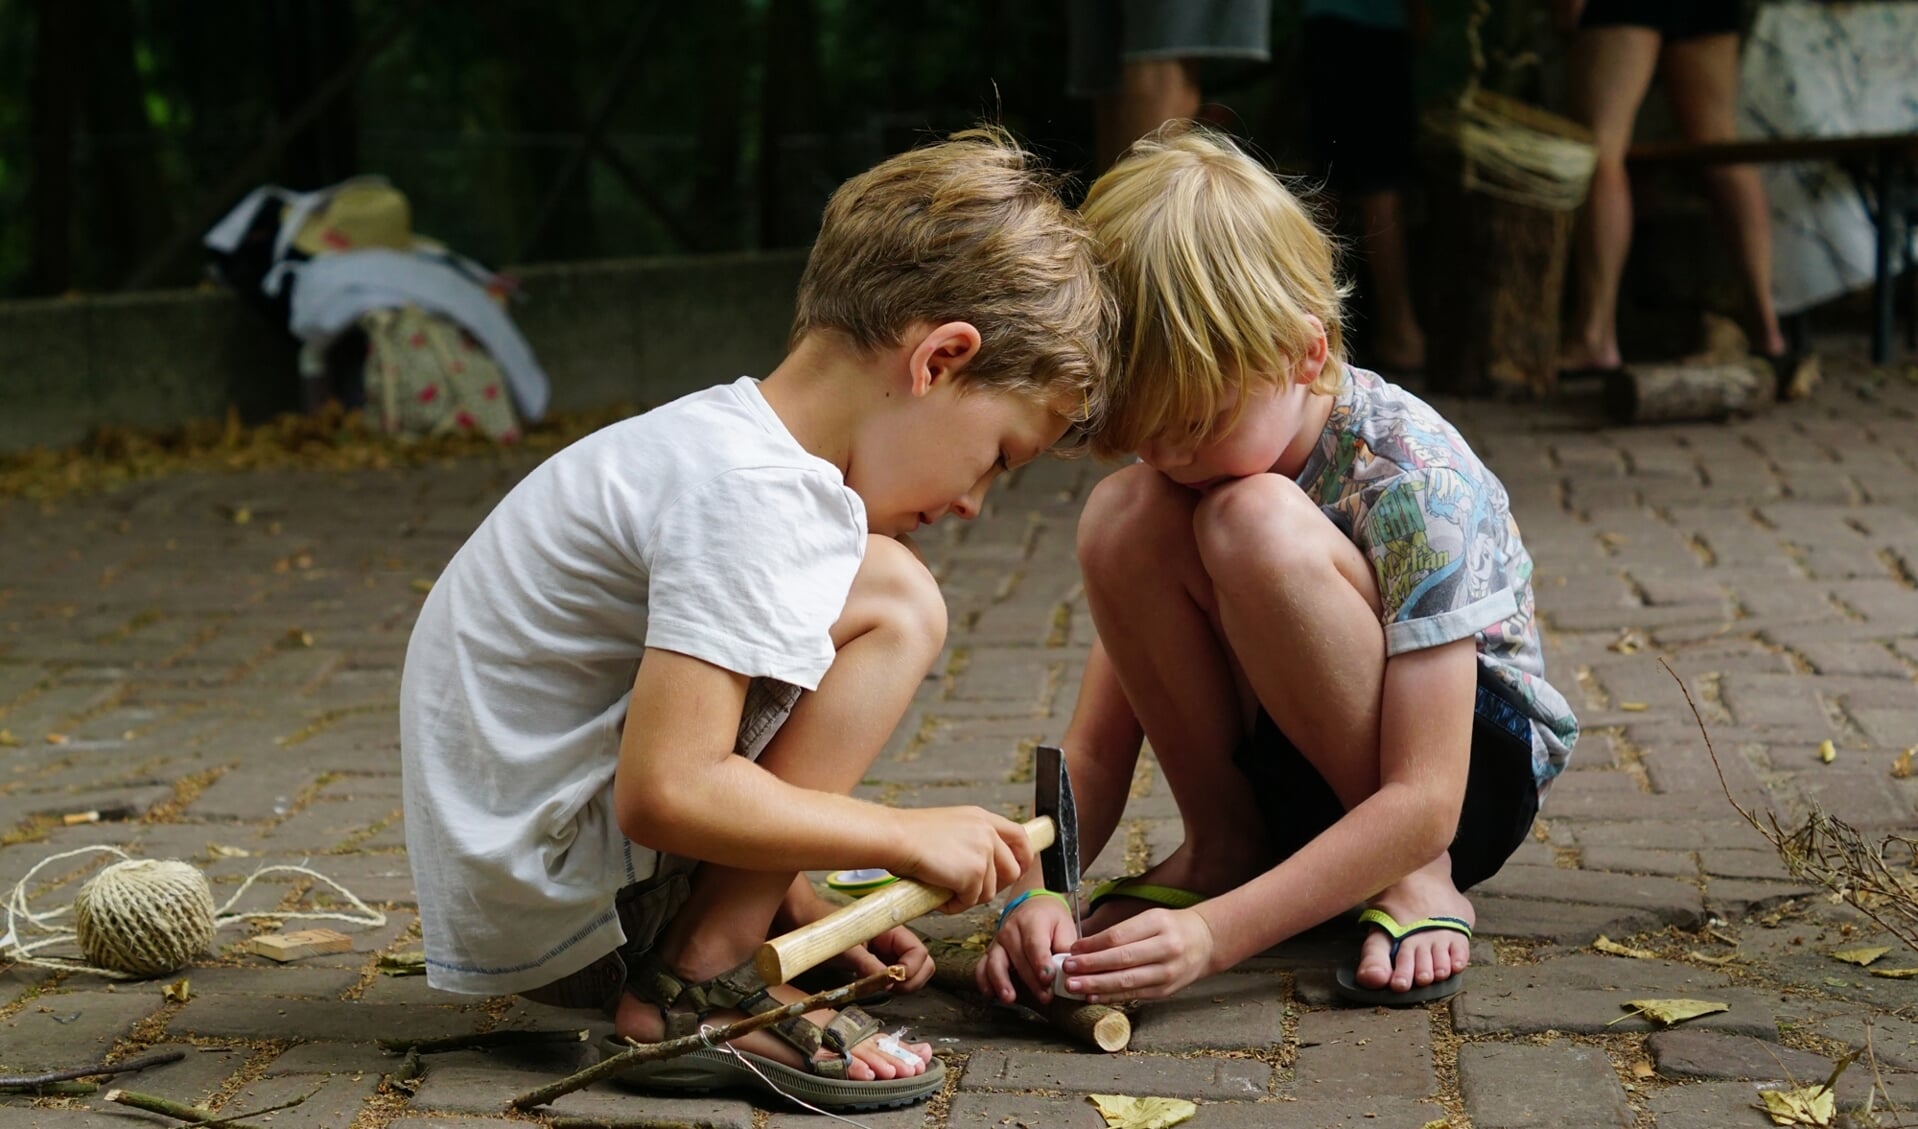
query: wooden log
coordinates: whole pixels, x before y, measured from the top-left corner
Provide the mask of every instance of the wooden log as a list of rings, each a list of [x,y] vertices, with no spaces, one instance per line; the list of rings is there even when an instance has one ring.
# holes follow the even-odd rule
[[[1733,415],[1761,411],[1777,399],[1777,379],[1767,363],[1754,359],[1705,363],[1688,362],[1633,365],[1608,380],[1605,395],[1608,413],[1616,422],[1638,424],[1663,422],[1723,420]]]
[[[1090,1004],[1056,998],[1043,1004],[1020,984],[1018,1003],[1043,1017],[1049,1025],[1080,1042],[1110,1053],[1121,1051],[1128,1045],[1131,1032],[1130,1020],[1124,1011],[1104,1005]],[[982,954],[947,944],[934,942],[930,947],[935,965],[933,983],[950,991],[976,994],[975,968]]]

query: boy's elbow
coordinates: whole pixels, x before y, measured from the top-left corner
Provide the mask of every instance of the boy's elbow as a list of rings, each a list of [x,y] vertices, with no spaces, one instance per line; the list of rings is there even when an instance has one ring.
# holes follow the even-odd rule
[[[671,789],[656,787],[616,788],[615,815],[622,834],[631,841],[658,851],[671,853],[679,839],[686,805],[676,802]]]

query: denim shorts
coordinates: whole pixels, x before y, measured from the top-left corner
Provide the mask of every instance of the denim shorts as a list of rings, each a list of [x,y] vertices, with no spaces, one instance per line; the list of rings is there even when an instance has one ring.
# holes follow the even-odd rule
[[[1450,847],[1454,884],[1462,892],[1494,875],[1528,835],[1538,808],[1538,793],[1532,766],[1532,724],[1529,718],[1481,682],[1476,692],[1469,775],[1456,835]],[[1275,862],[1291,856],[1343,816],[1345,810],[1327,782],[1262,709],[1252,732],[1236,751],[1233,761],[1249,780],[1265,822]]]

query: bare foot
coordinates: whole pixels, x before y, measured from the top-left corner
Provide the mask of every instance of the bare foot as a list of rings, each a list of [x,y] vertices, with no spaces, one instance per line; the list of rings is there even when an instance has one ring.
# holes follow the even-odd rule
[[[1622,356],[1616,342],[1592,343],[1573,341],[1564,344],[1557,359],[1560,370],[1605,370],[1619,368],[1622,364]]]
[[[1190,891],[1209,897],[1220,895],[1238,887],[1268,869],[1269,861],[1261,855],[1228,855],[1194,848],[1189,838],[1163,860],[1150,868],[1135,881],[1142,885],[1154,885]],[[1155,908],[1155,904],[1139,898],[1120,895],[1109,898],[1084,919],[1084,934],[1090,936],[1149,909]]]
[[[924,1073],[933,1053],[929,1043],[905,1044],[907,1058],[898,1058],[879,1047],[882,1036],[875,1035],[854,1045],[847,1077],[856,1081],[910,1077]],[[618,1035],[641,1042],[659,1042],[665,1035],[665,1021],[658,1008],[629,994],[622,996],[614,1027]],[[732,1046],[803,1070],[805,1063],[799,1050],[769,1031],[760,1030],[731,1041]],[[786,986],[771,988],[772,997],[785,1004],[804,998],[804,993]],[[715,1011],[707,1022],[718,1025],[745,1018],[745,1013],[731,1010]],[[835,1017],[830,1009],[806,1013],[806,1018],[823,1028]],[[823,1048],[817,1057],[830,1058],[835,1052]]]
[[[1368,989],[1385,988],[1400,992],[1446,979],[1470,963],[1469,937],[1449,930],[1433,929],[1413,935],[1402,942],[1395,963],[1390,956],[1390,939],[1378,930],[1371,930],[1363,942],[1355,979],[1359,985]],[[1472,905],[1451,882],[1451,861],[1447,853],[1383,891],[1369,903],[1405,925],[1425,917],[1456,917],[1470,924],[1476,923]]]

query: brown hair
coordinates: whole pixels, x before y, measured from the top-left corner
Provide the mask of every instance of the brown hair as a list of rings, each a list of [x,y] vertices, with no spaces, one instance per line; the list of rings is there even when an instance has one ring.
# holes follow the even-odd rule
[[[1126,317],[1122,367],[1104,429],[1093,438],[1094,451],[1103,456],[1128,453],[1175,427],[1202,426],[1199,442],[1230,430],[1237,419],[1215,420],[1221,398],[1251,382],[1286,380],[1317,337],[1309,316],[1323,324],[1329,355],[1311,389],[1335,393],[1344,375],[1340,306],[1346,290],[1337,276],[1335,246],[1303,204],[1278,178],[1222,134],[1183,122],[1171,123],[1136,143],[1089,191],[1082,211],[1106,249],[1114,288]]]
[[[914,323],[970,322],[982,335],[979,353],[961,372],[968,385],[1036,397],[1077,423],[1069,437],[1093,427],[1104,412],[1106,380],[1115,367],[1119,310],[1101,275],[1097,247],[1084,221],[1061,202],[1054,178],[1002,128],[987,126],[956,133],[946,140],[897,155],[840,185],[829,200],[799,287],[790,343],[819,331],[837,332],[862,352],[891,347]]]

